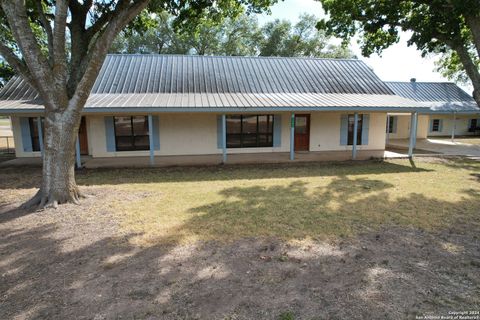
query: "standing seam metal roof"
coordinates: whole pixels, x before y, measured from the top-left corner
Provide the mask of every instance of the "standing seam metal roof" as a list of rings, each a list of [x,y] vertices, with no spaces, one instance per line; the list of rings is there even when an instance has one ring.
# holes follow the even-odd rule
[[[107,55],[87,103],[86,108],[111,107],[268,107],[354,106],[363,107],[419,107],[413,101],[395,96],[392,90],[362,61],[353,59],[332,59],[265,57],[240,57],[157,55]],[[19,77],[15,77],[0,91],[0,109],[39,109],[42,104],[35,90]]]
[[[480,109],[473,98],[454,83],[446,82],[421,82],[412,81],[408,82],[385,82],[393,91],[396,95],[416,101],[426,106],[430,107],[432,112],[451,112],[455,111],[462,112],[480,112]]]

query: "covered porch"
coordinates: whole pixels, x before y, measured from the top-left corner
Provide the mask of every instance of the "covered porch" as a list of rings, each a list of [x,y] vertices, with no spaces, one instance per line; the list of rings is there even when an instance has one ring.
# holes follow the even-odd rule
[[[244,164],[277,163],[289,163],[339,161],[344,161],[351,160],[351,153],[342,151],[329,151],[325,152],[296,152],[294,161],[290,160],[290,152],[256,153],[232,154],[228,156],[228,165]],[[151,158],[147,156],[143,157],[116,157],[94,158],[87,156],[81,156],[82,166],[89,169],[104,168],[148,167],[151,166]],[[167,156],[154,156],[154,167],[195,166],[209,166],[222,164],[223,158],[221,154],[212,154],[210,155]],[[402,155],[382,150],[359,150],[357,154],[357,160],[379,159],[401,157]],[[0,163],[0,167],[41,166],[41,158],[37,157],[30,157],[28,158],[18,158]]]

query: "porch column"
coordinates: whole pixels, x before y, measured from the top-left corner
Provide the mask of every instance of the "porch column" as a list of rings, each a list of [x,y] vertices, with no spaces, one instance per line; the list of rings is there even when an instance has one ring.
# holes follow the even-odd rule
[[[451,140],[453,143],[455,139],[456,125],[456,113],[454,110],[453,115],[452,131],[451,136]]]
[[[412,112],[411,115],[410,135],[410,137],[409,146],[408,155],[411,159],[413,156],[413,151],[416,144],[417,128],[417,121],[418,113],[416,112]]]
[[[390,143],[389,142],[390,125],[390,116],[391,115],[387,114],[387,119],[386,134],[386,144]]]
[[[39,115],[37,118],[37,129],[39,137],[39,146],[41,153],[43,159],[44,153],[44,149],[43,136],[43,132],[41,122],[41,118]]]
[[[154,164],[154,150],[153,131],[153,119],[152,115],[148,115],[148,123],[149,141],[149,147],[150,165],[153,166]]]
[[[358,114],[356,111],[354,114],[354,125],[352,149],[352,159],[355,160],[357,156],[357,148],[358,130]]]
[[[290,160],[292,160],[292,162],[295,158],[295,151],[294,153],[295,144],[294,140],[295,136],[294,137],[295,129],[295,115],[293,112],[291,115],[290,134]]]
[[[76,165],[79,170],[82,167],[81,162],[80,145],[78,135],[77,136],[75,150],[77,151],[75,152],[76,158]]]
[[[226,137],[226,115],[224,114],[222,114],[222,154],[222,162],[224,165],[227,161],[227,156]]]

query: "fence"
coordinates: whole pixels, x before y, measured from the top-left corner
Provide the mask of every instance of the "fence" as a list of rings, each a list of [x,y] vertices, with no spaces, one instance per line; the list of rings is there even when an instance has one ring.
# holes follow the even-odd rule
[[[0,136],[0,154],[14,154],[15,152],[14,141],[12,136]]]

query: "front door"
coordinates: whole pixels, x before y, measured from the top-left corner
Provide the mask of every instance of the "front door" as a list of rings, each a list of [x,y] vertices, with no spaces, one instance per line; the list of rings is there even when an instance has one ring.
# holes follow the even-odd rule
[[[80,154],[83,155],[88,155],[88,142],[87,133],[86,122],[85,117],[82,117],[78,135],[80,147]]]
[[[310,122],[310,114],[300,114],[295,116],[295,120],[294,143],[294,147],[295,151],[309,151],[309,144]]]

